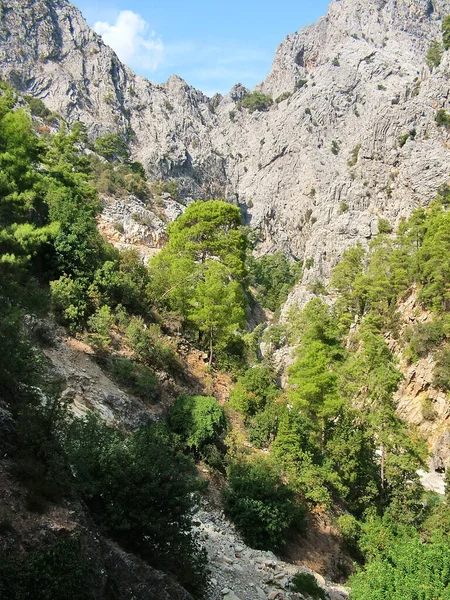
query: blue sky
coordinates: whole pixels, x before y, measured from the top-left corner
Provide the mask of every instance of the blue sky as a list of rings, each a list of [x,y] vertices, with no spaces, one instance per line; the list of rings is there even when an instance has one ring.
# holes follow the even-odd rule
[[[156,0],[150,3],[143,0],[74,0],[74,4],[80,8],[87,20],[116,51],[121,59],[136,72],[162,84],[174,72],[192,85],[210,96],[216,92],[225,93],[236,83],[240,82],[251,88],[268,74],[276,48],[285,36],[316,20],[325,14],[329,0],[283,0],[276,2],[245,0],[229,0],[223,3],[212,0]]]

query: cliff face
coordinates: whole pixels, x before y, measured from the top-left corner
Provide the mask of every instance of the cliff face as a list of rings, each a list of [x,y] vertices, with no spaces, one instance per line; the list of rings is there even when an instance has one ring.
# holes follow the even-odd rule
[[[178,177],[185,194],[195,197],[225,197],[241,205],[251,225],[260,230],[261,252],[281,248],[298,258],[310,258],[303,283],[326,277],[345,248],[359,240],[365,242],[376,233],[379,216],[394,224],[418,205],[428,203],[448,177],[449,148],[447,131],[435,124],[436,110],[448,107],[449,53],[431,74],[423,59],[430,42],[440,37],[441,18],[450,12],[450,0],[333,0],[327,15],[308,28],[287,37],[278,48],[270,75],[258,88],[274,97],[287,96],[262,113],[236,109],[236,103],[246,90],[238,85],[227,96],[209,99],[174,75],[163,85],[157,85],[133,74],[87,25],[79,11],[65,0],[5,0],[1,1],[0,60],[3,77],[28,94],[35,95],[70,121],[81,119],[89,124],[91,136],[117,130],[131,141],[134,155],[154,178]]]

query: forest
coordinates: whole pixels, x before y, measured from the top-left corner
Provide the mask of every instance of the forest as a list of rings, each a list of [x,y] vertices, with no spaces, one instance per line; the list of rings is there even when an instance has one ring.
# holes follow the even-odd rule
[[[168,243],[145,267],[135,251],[118,251],[99,234],[95,217],[102,211],[98,192],[124,190],[151,203],[151,191],[141,164],[130,161],[125,143],[112,133],[91,144],[81,122],[69,129],[61,120],[56,134],[36,125],[42,107],[18,96],[8,85],[2,83],[0,103],[0,394],[15,418],[16,440],[11,451],[11,475],[27,489],[27,510],[40,513],[63,501],[81,502],[97,529],[154,567],[170,573],[198,599],[205,596],[208,585],[207,558],[191,525],[196,501],[207,485],[195,465],[205,462],[224,484],[222,492],[223,509],[249,546],[282,554],[289,539],[307,534],[309,515],[320,510],[333,520],[356,567],[343,575],[351,590],[350,600],[450,600],[450,512],[447,499],[422,489],[417,471],[426,465],[428,454],[425,442],[397,416],[394,395],[402,378],[387,339],[398,340],[410,362],[432,351],[436,359],[433,384],[445,392],[450,390],[450,212],[450,189],[444,186],[431,206],[418,209],[393,232],[383,225],[366,249],[359,245],[345,252],[328,285],[302,311],[294,306],[284,320],[279,318],[280,308],[305,267],[279,253],[257,259],[253,256],[254,236],[242,223],[240,208],[219,200],[193,202],[168,228]],[[64,400],[41,349],[47,343],[45,328],[27,329],[26,314],[42,318],[51,314],[71,335],[89,342],[102,369],[145,403],[158,403],[160,371],[182,379],[184,367],[171,340],[176,329],[194,347],[206,352],[209,373],[228,373],[234,380],[228,403],[221,405],[214,396],[180,395],[162,421],[131,431],[106,425],[95,413],[76,418]],[[35,552],[13,552],[0,563],[0,596],[13,600],[33,599],[94,598],[95,580],[82,539],[75,536]],[[405,335],[399,331],[399,302],[415,289],[419,303],[433,314],[432,322],[411,324]],[[280,387],[272,352],[286,345],[296,350],[284,390]],[[245,323],[256,303],[271,312],[273,322],[248,330]],[[299,576],[297,589],[320,599],[324,592]],[[0,513],[0,536],[9,535],[8,516]],[[258,350],[262,341],[272,349],[263,358]],[[118,352],[116,338],[128,351]]]

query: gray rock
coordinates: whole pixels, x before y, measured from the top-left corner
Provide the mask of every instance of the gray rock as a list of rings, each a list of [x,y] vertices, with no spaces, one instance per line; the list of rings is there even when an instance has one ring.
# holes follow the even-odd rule
[[[380,216],[395,225],[418,205],[428,203],[447,179],[450,155],[448,133],[434,123],[437,109],[449,109],[448,90],[449,56],[445,54],[441,66],[430,72],[423,59],[430,42],[439,37],[442,17],[450,12],[450,0],[332,0],[328,15],[306,29],[286,37],[277,50],[270,75],[257,88],[274,97],[292,94],[263,113],[236,109],[236,103],[248,91],[239,84],[212,106],[210,99],[174,75],[163,85],[152,83],[132,73],[87,25],[79,11],[65,0],[4,0],[0,28],[0,59],[3,76],[25,93],[42,99],[48,107],[73,122],[80,119],[88,123],[90,138],[115,130],[132,139],[133,158],[141,161],[152,178],[177,178],[183,198],[223,197],[242,206],[248,223],[260,231],[260,253],[281,249],[293,257],[309,259],[303,280],[305,286],[328,278],[333,266],[346,248],[358,241],[365,245],[377,231]],[[181,208],[167,203],[166,214],[173,219]],[[147,235],[129,226],[130,234]]]

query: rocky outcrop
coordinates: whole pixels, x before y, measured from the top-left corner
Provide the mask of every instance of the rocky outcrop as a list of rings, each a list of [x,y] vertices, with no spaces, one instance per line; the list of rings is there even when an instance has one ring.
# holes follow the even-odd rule
[[[0,39],[0,63],[3,77],[13,82],[22,92],[42,98],[49,107],[71,121],[81,119],[88,124],[91,137],[116,130],[131,142],[134,157],[142,162],[152,178],[178,177],[182,195],[201,198],[223,196],[242,207],[247,222],[259,231],[261,253],[280,248],[294,257],[308,259],[303,283],[325,278],[346,247],[360,241],[365,244],[376,233],[380,216],[395,225],[417,205],[428,203],[448,178],[449,138],[446,130],[435,124],[436,110],[449,107],[448,93],[449,53],[431,74],[423,58],[431,41],[440,37],[441,18],[450,12],[450,0],[332,0],[328,14],[315,24],[286,38],[278,48],[270,75],[258,88],[278,99],[267,111],[251,113],[235,104],[248,91],[236,85],[227,96],[210,99],[173,75],[165,85],[157,85],[133,74],[86,24],[80,12],[65,0],[3,0],[1,4]]]

